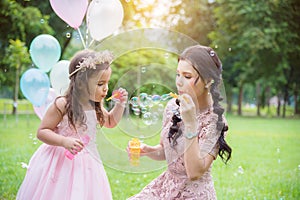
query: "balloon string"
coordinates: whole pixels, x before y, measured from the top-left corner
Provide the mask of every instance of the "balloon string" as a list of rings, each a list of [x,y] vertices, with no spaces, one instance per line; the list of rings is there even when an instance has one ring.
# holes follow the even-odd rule
[[[93,44],[94,40],[94,38],[90,43],[88,47],[89,47]]]
[[[86,32],[86,44],[85,43],[86,47],[87,48],[90,46],[86,46],[88,45],[89,37],[89,32],[88,27],[87,25]]]
[[[79,28],[77,29],[82,43],[85,49],[86,49],[86,45],[82,36],[80,29]]]

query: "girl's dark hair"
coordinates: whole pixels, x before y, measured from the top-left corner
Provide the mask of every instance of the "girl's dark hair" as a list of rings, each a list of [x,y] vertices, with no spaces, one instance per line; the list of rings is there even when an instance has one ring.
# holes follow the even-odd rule
[[[70,79],[69,87],[65,95],[66,101],[67,101],[66,106],[66,112],[70,125],[76,129],[75,124],[81,126],[86,126],[86,117],[83,111],[82,105],[80,104],[79,100],[81,96],[85,95],[88,97],[91,91],[88,85],[89,78],[99,75],[100,70],[105,70],[109,68],[109,63],[105,62],[100,64],[95,64],[96,68],[88,68],[85,70],[80,70],[74,73],[73,73],[84,60],[88,58],[95,58],[96,52],[89,50],[83,50],[75,54],[70,63],[69,68],[69,74],[71,74]],[[96,112],[97,119],[102,127],[104,123],[104,116],[102,111],[100,102],[96,102],[90,101],[90,103],[94,108]]]
[[[228,130],[228,126],[224,123],[223,118],[224,108],[219,104],[223,99],[218,88],[221,83],[222,78],[221,74],[222,70],[222,65],[216,53],[212,48],[198,45],[187,48],[184,52],[180,55],[179,60],[186,60],[190,62],[199,75],[202,80],[214,80],[214,82],[210,88],[210,93],[212,97],[213,103],[213,112],[218,115],[217,128],[218,131],[221,131],[220,137],[218,139],[219,151],[218,153],[222,160],[226,163],[231,157],[232,150],[225,140],[224,133]],[[175,112],[172,118],[173,126],[170,129],[168,138],[172,138],[173,139],[172,143],[175,145],[177,144],[176,139],[179,137],[174,137],[174,133],[176,136],[176,132],[170,130],[180,130],[180,127],[174,128],[175,120],[174,122],[173,118],[175,118]],[[200,79],[196,79],[195,84],[198,80]],[[181,117],[177,115],[178,119]],[[176,123],[177,127],[179,125]]]

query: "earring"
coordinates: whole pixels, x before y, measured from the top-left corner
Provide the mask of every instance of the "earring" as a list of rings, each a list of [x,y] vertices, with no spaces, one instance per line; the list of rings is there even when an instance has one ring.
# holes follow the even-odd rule
[[[205,88],[208,89],[214,82],[213,78],[212,80],[205,85]]]

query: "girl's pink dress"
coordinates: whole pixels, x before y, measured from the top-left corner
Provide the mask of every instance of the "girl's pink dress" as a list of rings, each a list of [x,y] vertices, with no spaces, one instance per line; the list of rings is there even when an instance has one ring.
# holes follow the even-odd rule
[[[172,124],[171,119],[173,115],[173,112],[177,107],[173,98],[168,104],[165,111],[164,116],[163,128],[161,134],[161,140],[163,145],[168,166],[167,170],[151,182],[138,194],[128,199],[131,200],[213,200],[217,198],[211,174],[211,167],[203,175],[200,179],[193,181],[188,179],[185,168],[183,154],[185,149],[184,144],[185,137],[181,136],[177,139],[178,144],[173,148],[170,147],[168,136],[169,129]],[[216,129],[217,115],[213,113],[212,109],[209,109],[196,116],[199,124],[198,129],[199,146],[201,150],[202,154],[200,154],[203,158],[208,154],[210,154],[216,158],[218,151],[217,141],[220,134]],[[184,130],[184,127],[182,123],[181,125]]]
[[[68,159],[65,155],[66,148],[42,144],[34,154],[30,160],[28,169],[24,180],[17,194],[17,200],[87,200],[100,199],[107,200],[112,199],[111,191],[108,179],[95,144],[96,138],[96,127],[97,123],[96,114],[94,110],[85,111],[87,119],[87,129],[78,129],[78,133],[74,132],[68,125],[67,116],[64,117],[57,129],[57,134],[81,138],[87,134],[90,138],[89,142],[81,152],[74,156],[73,160]]]

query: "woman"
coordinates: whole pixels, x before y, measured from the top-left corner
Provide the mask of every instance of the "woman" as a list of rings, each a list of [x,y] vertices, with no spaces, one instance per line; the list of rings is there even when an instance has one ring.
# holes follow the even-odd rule
[[[224,138],[224,132],[228,130],[223,114],[224,110],[219,103],[222,99],[220,95],[219,86],[222,79],[221,75],[222,69],[221,63],[216,53],[209,47],[197,45],[188,48],[180,55],[177,69],[176,80],[176,84],[179,95],[177,99],[172,99],[168,103],[164,113],[163,126],[160,143],[155,146],[151,146],[144,144],[141,145],[141,155],[145,155],[156,160],[167,160],[168,166],[167,170],[149,184],[138,194],[128,199],[138,199],[210,199],[208,200],[216,199],[216,195],[211,174],[211,167],[218,154],[225,163],[231,158],[231,150]]]

